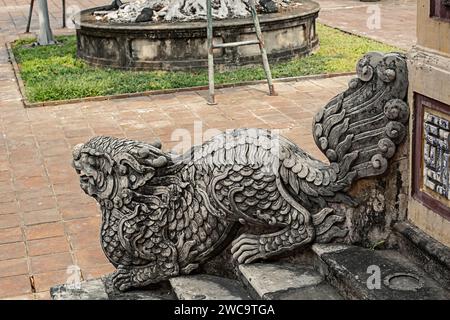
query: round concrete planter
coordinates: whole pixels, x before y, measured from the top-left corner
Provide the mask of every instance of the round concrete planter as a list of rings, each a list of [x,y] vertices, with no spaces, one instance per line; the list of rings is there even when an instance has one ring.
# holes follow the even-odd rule
[[[131,24],[116,24],[95,21],[92,12],[106,9],[106,7],[98,7],[82,11],[74,21],[81,21],[77,25],[77,56],[91,65],[133,70],[187,70],[207,67],[206,22],[147,23]],[[318,48],[319,42],[316,32],[316,20],[320,8],[318,4],[312,1],[299,1],[302,5],[282,13],[260,15],[261,26],[264,33],[266,47],[270,61],[275,62],[305,55]],[[214,38],[215,43],[242,41],[256,38],[251,19],[231,19],[227,20],[214,21]],[[227,69],[243,65],[259,64],[261,58],[258,46],[243,46],[231,48],[216,49],[214,53],[216,66]]]

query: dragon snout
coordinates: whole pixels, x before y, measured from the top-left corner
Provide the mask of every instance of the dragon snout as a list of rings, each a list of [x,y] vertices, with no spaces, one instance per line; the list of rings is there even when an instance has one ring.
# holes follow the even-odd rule
[[[72,153],[73,158],[72,165],[75,170],[76,170],[77,174],[80,174],[82,169],[79,163],[77,162],[80,160],[81,156],[81,150],[83,149],[84,145],[85,144],[78,144],[73,148]]]
[[[84,145],[85,144],[79,144],[75,146],[72,151],[72,155],[74,160],[79,160],[81,156],[81,150],[83,149]]]

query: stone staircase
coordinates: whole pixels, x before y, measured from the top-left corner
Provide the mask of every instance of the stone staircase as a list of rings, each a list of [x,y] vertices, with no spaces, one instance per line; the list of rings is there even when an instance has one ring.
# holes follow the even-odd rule
[[[345,299],[374,300],[450,300],[450,288],[446,288],[419,267],[396,251],[390,250],[372,250],[354,246],[326,245],[319,245],[315,244],[312,248],[318,259],[316,266],[325,277],[329,283],[333,285]]]
[[[239,266],[237,270],[238,280],[203,274],[178,277],[167,282],[147,289],[122,293],[112,290],[111,284],[105,278],[83,282],[80,288],[72,288],[66,285],[58,286],[51,289],[52,298],[58,300],[86,299],[155,300],[168,299],[191,300],[247,300],[252,299],[275,300],[326,300],[359,299],[381,300],[390,299],[400,300],[417,299],[450,299],[449,291],[419,267],[396,251],[387,250],[379,251],[352,246],[334,245],[317,245],[312,246],[313,258],[310,264],[301,264],[290,262],[262,263]]]

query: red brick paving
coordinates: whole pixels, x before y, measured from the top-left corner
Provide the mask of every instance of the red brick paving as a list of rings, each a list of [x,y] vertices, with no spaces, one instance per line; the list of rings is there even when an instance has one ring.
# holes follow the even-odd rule
[[[158,137],[162,140],[164,149],[169,150],[179,143],[172,135],[175,129],[183,128],[189,132],[193,132],[194,125],[201,125],[206,139],[212,133],[211,129],[222,130],[239,127],[259,127],[276,129],[315,156],[323,158],[311,137],[311,120],[316,111],[346,87],[349,77],[277,84],[278,97],[267,97],[265,85],[218,90],[219,105],[212,107],[205,104],[205,92],[192,92],[98,102],[81,103],[33,109],[24,109],[20,101],[20,95],[4,48],[0,46],[0,298],[17,299],[49,299],[49,287],[65,282],[69,276],[66,269],[72,265],[79,266],[83,280],[98,277],[114,270],[101,251],[98,237],[100,221],[100,213],[94,201],[81,191],[76,174],[70,165],[72,147],[87,140],[94,135],[108,135],[150,141]],[[11,40],[25,29],[28,0],[0,1],[0,43]],[[53,25],[59,25],[60,8],[58,0],[49,1]],[[98,0],[68,1],[69,6],[76,3],[82,8],[106,2]],[[36,16],[32,26],[36,29]]]
[[[322,9],[319,15],[319,21],[328,25],[339,28],[345,31],[374,39],[407,50],[411,48],[417,41],[416,32],[417,0],[382,0],[378,2],[362,2],[359,0],[314,0],[320,3]],[[374,15],[379,12],[379,26],[372,24]]]

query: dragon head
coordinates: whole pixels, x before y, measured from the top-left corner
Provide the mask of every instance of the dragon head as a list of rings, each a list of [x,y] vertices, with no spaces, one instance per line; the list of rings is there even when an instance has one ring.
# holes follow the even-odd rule
[[[80,178],[80,186],[85,193],[95,198],[102,199],[110,198],[114,194],[115,184],[112,172],[113,173],[114,160],[106,153],[99,152],[83,144],[79,144],[73,148],[73,162],[72,164]]]
[[[80,185],[85,193],[95,198],[98,202],[107,204],[110,206],[120,207],[129,200],[131,190],[135,190],[141,187],[155,175],[158,168],[166,166],[169,158],[163,154],[161,150],[154,144],[147,144],[129,140],[106,137],[96,137],[84,144],[80,144],[74,147],[73,152],[73,160],[72,164],[80,178]]]

